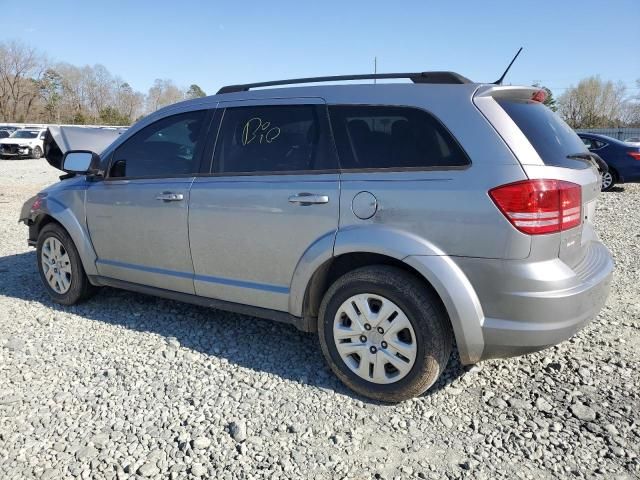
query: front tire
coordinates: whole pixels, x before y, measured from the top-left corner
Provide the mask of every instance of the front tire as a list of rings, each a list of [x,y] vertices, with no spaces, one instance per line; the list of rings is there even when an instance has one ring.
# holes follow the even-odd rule
[[[65,305],[72,305],[88,298],[96,290],[90,283],[82,265],[78,252],[69,234],[58,223],[49,223],[40,232],[37,243],[38,268],[43,285],[54,302]]]
[[[42,153],[43,153],[40,147],[38,146],[36,146],[33,150],[31,156],[31,158],[35,159],[39,159],[42,157]]]
[[[450,355],[452,344],[451,328],[445,312],[435,293],[413,275],[395,267],[381,265],[357,269],[342,276],[329,288],[321,304],[318,321],[318,334],[323,353],[332,370],[345,385],[360,394],[369,398],[386,402],[398,402],[420,395],[433,385],[445,368]]]

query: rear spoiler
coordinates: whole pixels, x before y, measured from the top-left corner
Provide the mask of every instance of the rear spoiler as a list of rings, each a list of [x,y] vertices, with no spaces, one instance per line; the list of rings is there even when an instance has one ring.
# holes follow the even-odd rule
[[[127,128],[76,127],[78,126],[50,126],[46,132],[44,142],[44,155],[48,163],[56,169],[62,170],[62,159],[65,152],[72,150],[88,150],[100,154],[124,132]]]
[[[474,98],[490,97],[517,100],[530,100],[535,93],[542,89],[540,87],[518,86],[509,86],[495,85],[484,85],[479,87],[474,94]]]

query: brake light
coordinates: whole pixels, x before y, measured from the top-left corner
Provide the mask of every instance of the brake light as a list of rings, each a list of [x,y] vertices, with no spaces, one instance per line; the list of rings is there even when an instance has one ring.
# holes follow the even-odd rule
[[[532,179],[513,183],[497,187],[489,191],[489,195],[498,208],[513,225],[521,232],[532,235],[560,232],[580,225],[582,220],[582,203],[581,186],[567,181],[548,179]]]
[[[627,152],[629,156],[630,156],[636,160],[640,160],[640,152]]]
[[[531,100],[537,102],[543,103],[546,99],[547,95],[545,91],[543,90],[539,90],[532,94]]]

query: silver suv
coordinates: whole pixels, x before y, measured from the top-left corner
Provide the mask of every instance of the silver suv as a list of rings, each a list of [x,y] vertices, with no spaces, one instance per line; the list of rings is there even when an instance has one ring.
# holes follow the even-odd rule
[[[51,150],[48,159],[69,174],[25,204],[20,218],[29,226],[29,244],[37,247],[37,263],[44,286],[55,302],[68,305],[84,300],[99,286],[111,286],[290,323],[307,332],[317,332],[324,356],[339,379],[361,395],[385,401],[400,401],[423,393],[434,383],[447,364],[454,342],[464,364],[536,351],[569,338],[598,313],[607,298],[613,267],[611,255],[594,232],[593,220],[601,179],[595,162],[579,137],[542,103],[537,88],[478,84],[450,71],[379,76],[409,78],[413,83],[345,84],[259,89],[263,86],[370,78],[374,76],[330,77],[224,87],[217,95],[171,105],[141,120],[101,152]]]

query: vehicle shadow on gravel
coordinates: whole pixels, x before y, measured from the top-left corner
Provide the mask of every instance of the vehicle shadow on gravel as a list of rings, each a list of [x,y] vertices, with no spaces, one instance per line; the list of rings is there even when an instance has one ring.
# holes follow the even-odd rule
[[[51,317],[55,319],[57,312],[67,312],[95,321],[121,326],[134,331],[149,332],[159,335],[165,339],[175,338],[181,346],[208,356],[226,359],[230,363],[257,371],[262,371],[296,382],[334,391],[368,403],[381,404],[358,395],[340,383],[326,364],[315,335],[298,331],[295,327],[275,322],[110,288],[102,288],[93,298],[81,304],[67,307],[53,303],[45,292],[36,269],[36,254],[32,251],[0,258],[0,295],[42,304],[51,310]],[[464,368],[460,363],[458,353],[454,351],[445,371],[438,381],[424,396],[429,396],[443,389],[464,373]]]

